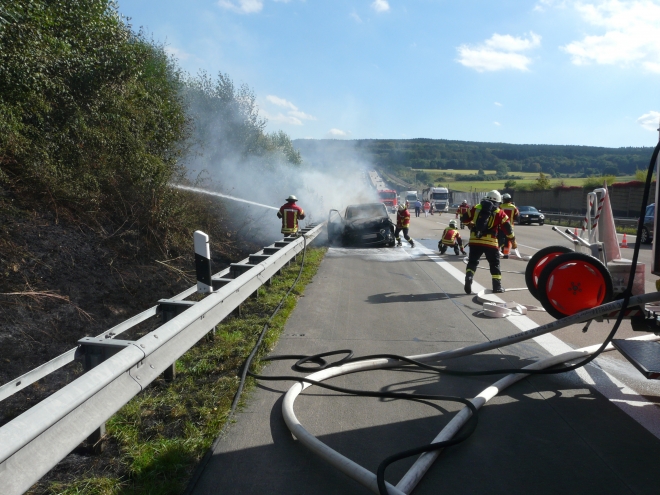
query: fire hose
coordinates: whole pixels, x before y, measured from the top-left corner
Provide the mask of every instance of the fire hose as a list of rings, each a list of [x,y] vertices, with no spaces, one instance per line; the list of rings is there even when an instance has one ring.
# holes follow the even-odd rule
[[[619,329],[627,308],[660,300],[660,292],[632,296],[632,289],[641,242],[642,223],[639,222],[628,284],[622,298],[510,336],[457,349],[414,356],[401,356],[393,354],[378,354],[353,358],[351,350],[330,351],[310,356],[294,355],[266,357],[262,360],[298,359],[293,369],[304,372],[312,370],[316,372],[304,377],[292,375],[270,376],[258,375],[250,371],[251,365],[272,320],[299,279],[303,269],[306,249],[305,241],[300,272],[293,284],[265,325],[250,355],[243,366],[240,384],[224,428],[214,443],[215,448],[235,411],[247,375],[259,380],[295,382],[287,392],[282,405],[282,412],[287,426],[297,439],[316,454],[375,493],[404,495],[411,491],[445,447],[459,443],[469,437],[476,429],[478,409],[502,390],[528,375],[565,373],[583,367],[604,352],[612,349],[611,341]],[[304,390],[313,385],[350,395],[411,400],[440,400],[458,402],[466,406],[452,419],[431,443],[390,456],[381,462],[376,475],[330,448],[305,429],[296,418],[293,407],[296,397]],[[459,371],[431,365],[426,363],[471,355],[513,344],[578,323],[585,322],[615,311],[619,312],[611,331],[602,344],[583,348],[539,361],[520,369],[508,369],[473,371]],[[408,371],[411,366],[441,374],[459,376],[506,375],[472,399],[450,396],[357,390],[327,384],[322,381],[344,374],[370,370],[400,368]],[[422,454],[395,487],[384,480],[386,468],[397,460]],[[642,200],[640,217],[644,216],[644,209],[648,201],[653,171],[660,149],[660,143],[655,147],[649,166]],[[343,358],[329,364],[322,358],[345,353]],[[560,364],[572,362],[579,359],[577,363],[558,368],[548,369]],[[198,473],[189,486],[187,492],[191,491],[199,477]],[[652,335],[641,337],[642,340],[659,339]],[[210,451],[200,465],[205,465],[210,457]],[[315,363],[316,367],[310,368],[307,363]]]

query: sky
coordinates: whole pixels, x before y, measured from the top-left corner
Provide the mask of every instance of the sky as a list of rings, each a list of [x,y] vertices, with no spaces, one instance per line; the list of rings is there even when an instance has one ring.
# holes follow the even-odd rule
[[[660,118],[660,0],[165,0],[119,0],[119,12],[128,18],[135,29],[141,27],[179,61],[179,65],[192,75],[202,69],[213,75],[223,71],[237,84],[246,83],[256,94],[260,115],[268,119],[267,131],[283,130],[293,138],[374,139],[426,138],[528,144],[565,144],[615,147],[656,145]]]

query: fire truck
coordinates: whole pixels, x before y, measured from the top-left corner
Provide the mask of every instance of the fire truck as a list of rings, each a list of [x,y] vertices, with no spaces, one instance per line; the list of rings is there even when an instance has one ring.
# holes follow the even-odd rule
[[[396,191],[391,189],[380,189],[377,191],[379,198],[380,202],[384,204],[388,209],[395,212],[398,204]]]

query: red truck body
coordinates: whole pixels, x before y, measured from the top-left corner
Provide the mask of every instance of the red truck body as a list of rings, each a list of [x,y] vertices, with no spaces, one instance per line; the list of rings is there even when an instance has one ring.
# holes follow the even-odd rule
[[[395,190],[387,189],[380,189],[377,191],[379,198],[380,202],[384,204],[389,210],[395,211],[398,203],[397,198],[397,194]]]

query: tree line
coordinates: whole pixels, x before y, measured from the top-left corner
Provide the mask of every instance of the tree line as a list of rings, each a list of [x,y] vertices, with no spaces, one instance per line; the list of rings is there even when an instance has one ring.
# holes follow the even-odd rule
[[[491,143],[419,138],[421,139],[385,139],[342,141],[338,140],[319,140],[315,146],[329,150],[350,147],[368,155],[376,165],[394,172],[402,168],[453,170],[496,170],[501,175],[518,172],[542,172],[553,177],[562,174],[582,175],[586,177],[594,175],[633,175],[637,169],[646,169],[653,147],[630,147],[614,148],[566,145],[521,145],[502,143]],[[296,146],[302,146],[303,142],[296,140]]]

